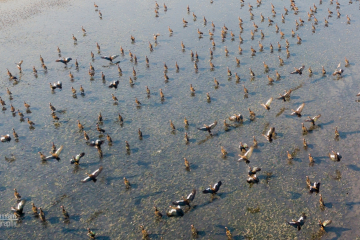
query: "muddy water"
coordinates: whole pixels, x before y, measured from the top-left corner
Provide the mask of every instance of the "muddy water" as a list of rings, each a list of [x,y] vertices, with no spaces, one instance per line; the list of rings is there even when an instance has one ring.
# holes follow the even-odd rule
[[[340,2],[341,17],[337,19],[335,5],[324,1],[315,15],[319,21],[314,33],[306,14],[313,2],[297,2],[300,11],[296,16],[291,10],[282,24],[281,17],[284,4],[289,9],[289,2],[273,1],[277,15],[273,18],[269,1],[253,9],[254,19],[250,19],[247,2],[242,8],[238,1],[222,2],[166,2],[169,11],[159,8],[159,17],[155,17],[153,2],[141,1],[126,2],[112,1],[97,2],[103,15],[101,20],[92,3],[84,1],[38,1],[24,5],[10,0],[0,3],[1,21],[1,96],[8,108],[0,114],[0,132],[7,135],[13,127],[19,135],[19,142],[0,143],[2,159],[0,163],[0,213],[10,213],[10,207],[17,203],[12,194],[15,187],[27,202],[24,215],[16,229],[0,227],[2,239],[32,238],[47,239],[52,236],[58,239],[86,239],[86,227],[93,229],[101,239],[141,239],[140,225],[144,225],[153,239],[191,239],[190,224],[194,224],[199,231],[199,239],[226,239],[224,227],[228,227],[235,238],[274,239],[329,239],[356,238],[359,234],[357,220],[359,215],[357,178],[359,170],[357,162],[358,128],[357,75],[359,24],[358,12],[359,3]],[[171,202],[189,194],[194,187],[198,192],[190,210],[181,218],[156,220],[152,211],[155,204],[164,215]],[[250,166],[261,167],[258,184],[250,185],[246,182],[247,168],[245,162],[237,162],[240,141],[251,145],[253,135],[259,143],[250,160]],[[91,139],[102,137],[96,130],[97,116],[100,111],[104,119],[102,126],[113,139],[113,145],[103,144],[103,157],[99,158],[97,150],[86,145],[83,135],[76,127],[79,119]],[[326,206],[325,211],[319,208],[319,194],[309,194],[304,180],[307,175],[311,181],[321,181],[321,190]],[[52,160],[42,163],[37,152],[49,153],[53,141],[57,147],[64,146],[60,161]],[[274,99],[268,112],[260,104],[291,88],[296,89],[287,103]],[[301,125],[306,117],[322,114],[317,124],[307,135],[302,136]],[[244,114],[244,122],[225,131],[221,122],[236,113]],[[123,71],[122,75],[118,74],[117,68],[99,56],[119,54],[121,45],[126,54],[117,58]],[[96,183],[81,184],[80,180],[100,166],[105,168]],[[300,216],[303,212],[307,214],[307,220],[300,233],[285,222]],[[201,193],[203,189],[220,180],[224,182],[218,195],[212,198]],[[45,210],[47,221],[44,225],[31,214],[31,202]],[[36,124],[33,130],[28,125],[10,112],[10,103]],[[195,129],[218,120],[218,125],[213,131],[213,137]],[[271,126],[276,126],[277,137],[271,144],[262,135]],[[302,39],[301,45],[290,34],[300,16],[305,22],[296,32]],[[326,233],[320,233],[317,221],[331,218],[333,222]],[[78,167],[71,166],[68,159],[81,152],[87,153]],[[61,56],[74,58],[67,67],[54,61],[58,58],[57,45],[61,50]],[[238,53],[239,37],[238,15],[243,19],[242,54]],[[333,162],[326,156],[331,150],[339,151],[344,158],[339,162]],[[291,110],[305,102],[302,119],[291,115]],[[229,32],[223,43],[220,35],[223,24],[236,35],[233,42]],[[340,61],[345,71],[342,78],[330,76]],[[284,40],[275,31],[275,24],[268,26],[267,17],[271,18],[285,34]],[[212,48],[208,32],[211,28],[211,21],[215,23],[214,39],[216,46]],[[49,83],[63,81],[63,89],[50,92]],[[57,109],[58,122],[52,119],[48,105],[50,101]],[[302,76],[288,74],[303,63],[306,67]],[[70,87],[79,90],[81,84],[85,90],[85,95],[74,98]],[[65,224],[60,209],[62,204],[70,214],[70,222]],[[264,45],[264,50],[251,57],[250,46],[258,50],[258,40]],[[190,56],[190,50],[199,54],[197,72]],[[275,79],[275,69],[283,77],[269,86],[267,75]],[[209,67],[209,47],[214,51],[213,61],[215,68],[212,72]],[[138,72],[133,86],[128,85],[133,67]],[[18,84],[8,79],[6,68],[19,78]],[[107,88],[108,83],[115,80],[121,81],[117,90]],[[324,17],[328,17],[327,8],[335,13],[329,20],[328,28],[324,26]],[[95,76],[91,79],[88,74],[89,62],[95,67]],[[254,21],[259,27],[252,41],[250,33]],[[47,73],[42,71],[39,55],[43,57],[48,68]],[[168,83],[163,82],[164,62],[168,67]],[[192,164],[190,173],[184,169],[183,157]],[[129,61],[129,50],[138,57],[138,64]],[[248,107],[257,114],[255,121],[249,121]],[[133,184],[130,190],[125,189],[123,176]],[[290,43],[290,58],[286,56],[285,39]],[[14,63],[24,60],[20,75]],[[340,139],[334,140],[334,130],[337,125],[340,133]],[[309,166],[308,153],[315,158],[315,166]],[[31,105],[31,113],[26,113],[23,100]],[[227,150],[228,156],[222,159],[220,145]],[[249,66],[256,73],[256,78],[250,79]],[[125,122],[121,125],[116,118],[120,112]],[[270,73],[265,73],[262,61],[269,65]],[[186,145],[183,139],[186,131],[191,142]],[[295,156],[291,162],[287,160],[287,150]],[[131,149],[130,154],[125,150],[125,141],[129,142]],[[344,56],[350,60],[350,66],[344,68]],[[177,131],[171,132],[169,119],[174,123]],[[159,88],[164,91],[165,101],[160,100]],[[231,78],[227,77],[226,66],[234,73]],[[246,98],[243,93],[243,84],[250,91]],[[284,66],[279,66],[278,55],[285,60]],[[139,140],[137,133],[139,127],[143,133],[143,139]],[[303,137],[308,141],[308,149],[302,147]],[[190,93],[190,83],[196,89],[195,96]],[[204,33],[203,38],[198,39],[197,28]],[[219,88],[214,88],[214,77],[220,82]],[[113,104],[112,93],[119,99],[118,104]],[[191,124],[186,128],[183,123],[184,116]],[[155,33],[160,33],[156,44],[152,38]],[[320,66],[325,66],[327,74],[323,77]],[[351,17],[351,24],[346,24],[346,13]],[[38,71],[37,77],[31,72],[34,65]],[[148,49],[149,40],[153,44],[154,52]],[[190,23],[183,28],[182,17]],[[12,101],[7,94],[6,87],[12,92]],[[146,85],[151,90],[150,98],[146,94]],[[135,97],[143,104],[136,108]],[[174,33],[170,36],[167,27],[172,27]],[[96,48],[96,42],[102,47],[99,54]],[[235,80],[235,72],[240,76],[240,83]],[[206,93],[211,95],[211,103],[207,102]],[[275,47],[272,54],[269,48],[270,42]],[[75,70],[75,58],[79,63],[79,69]],[[307,70],[310,65],[313,70],[311,77]],[[106,75],[105,83],[101,78],[101,71]],[[207,26],[202,21],[203,15],[208,20]],[[146,68],[145,55],[151,63]],[[78,40],[76,45],[72,39],[73,33]],[[180,70],[176,73],[175,62],[179,64]],[[181,40],[185,45],[185,51],[181,51]],[[241,62],[238,67],[234,57],[239,58]],[[135,36],[135,43],[131,43],[130,35]],[[191,12],[187,14],[186,7],[189,3]],[[69,71],[75,76],[70,82]],[[277,47],[278,40],[282,47],[280,52]],[[261,23],[260,12],[266,20]],[[266,37],[261,40],[260,29]],[[88,32],[83,35],[81,25]],[[225,56],[225,45],[230,53]],[[91,60],[91,50],[96,56]],[[192,11],[198,16],[193,20]]]

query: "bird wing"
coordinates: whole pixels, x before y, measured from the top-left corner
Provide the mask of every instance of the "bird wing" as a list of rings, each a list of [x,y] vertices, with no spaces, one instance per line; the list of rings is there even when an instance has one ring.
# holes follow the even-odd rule
[[[102,172],[103,168],[102,165],[100,168],[96,170],[91,174],[92,176],[96,177]]]
[[[325,220],[322,225],[325,227],[326,226],[331,224],[332,222],[332,220]]]
[[[209,125],[210,129],[212,129],[217,125],[217,121],[215,121],[215,122]]]
[[[120,55],[113,55],[112,54],[111,59],[114,59],[118,57]]]
[[[305,103],[304,103],[300,105],[296,110],[297,113],[301,113],[305,105]]]
[[[207,189],[203,190],[204,195],[205,194],[210,193],[214,193],[214,191],[210,188],[205,188]]]
[[[196,128],[199,130],[203,131],[207,131],[207,128],[205,127],[201,127],[203,128]]]
[[[193,189],[191,193],[187,196],[187,198],[189,201],[193,201],[195,197],[196,193],[196,189]]]
[[[272,96],[266,103],[267,104],[265,104],[268,108],[273,100]]]
[[[213,188],[215,189],[215,193],[216,192],[221,188],[219,187],[223,184],[222,183],[220,180],[218,183],[214,184]]]
[[[318,115],[312,118],[314,122],[318,120],[321,116],[321,114]]]
[[[86,179],[84,179],[80,181],[84,183],[92,180],[91,179],[90,177],[89,177],[84,178]]]
[[[104,59],[109,60],[112,59],[106,56],[103,56],[100,58]]]
[[[246,152],[244,156],[248,159],[250,158],[253,152],[254,148],[252,145],[247,152]]]
[[[59,148],[59,150],[58,148],[54,154],[55,157],[58,157],[60,154],[63,148],[62,144]]]
[[[261,168],[257,167],[255,167],[251,170],[254,172],[257,172],[261,171]]]
[[[186,204],[184,200],[178,200],[180,201],[176,201],[172,202],[173,205],[180,206],[185,206]]]
[[[77,155],[76,154],[75,160],[78,160],[76,161],[81,160],[79,159],[85,155],[86,154],[83,152],[81,153]]]

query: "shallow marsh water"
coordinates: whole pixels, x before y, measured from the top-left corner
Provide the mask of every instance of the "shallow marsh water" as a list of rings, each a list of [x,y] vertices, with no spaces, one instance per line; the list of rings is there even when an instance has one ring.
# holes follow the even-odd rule
[[[337,18],[335,6],[324,0],[321,6],[316,1],[318,24],[314,34],[311,30],[311,21],[307,21],[307,12],[313,1],[296,2],[300,10],[297,16],[291,10],[282,24],[281,19],[284,4],[290,10],[288,1],[273,1],[277,15],[272,18],[270,2],[264,0],[258,9],[252,0],[254,19],[250,19],[247,3],[242,8],[239,1],[220,2],[198,1],[169,1],[167,13],[160,5],[159,17],[155,17],[153,1],[96,1],[103,15],[101,20],[89,1],[50,1],[48,5],[41,1],[36,1],[23,7],[14,1],[0,2],[1,24],[0,34],[1,96],[5,101],[8,109],[0,114],[0,134],[8,134],[13,127],[20,136],[19,142],[1,143],[0,180],[0,213],[10,213],[10,207],[16,204],[13,193],[15,187],[27,202],[24,217],[16,228],[0,228],[0,239],[34,238],[39,239],[86,239],[86,227],[93,229],[101,239],[141,239],[140,225],[144,225],[152,239],[191,239],[190,224],[194,224],[199,231],[199,239],[226,239],[224,227],[229,227],[235,239],[251,238],[257,239],[354,239],[360,235],[359,225],[355,220],[359,217],[358,156],[358,103],[355,95],[359,92],[357,63],[359,59],[359,2],[340,1],[342,17]],[[247,164],[237,161],[239,141],[252,144],[252,136],[256,136],[259,146],[252,155],[250,165],[262,167],[259,183],[251,186],[246,182]],[[182,218],[164,218],[160,221],[155,220],[153,212],[154,204],[164,215],[172,201],[190,193],[194,187],[198,192],[192,207]],[[95,127],[99,111],[105,119],[102,126],[114,141],[113,146],[103,145],[104,158],[99,158],[96,149],[87,146],[76,124],[79,119],[92,140],[100,137]],[[317,194],[309,194],[305,182],[306,175],[313,181],[320,181],[326,209],[320,211]],[[42,164],[37,152],[49,153],[52,143],[64,146],[60,161],[52,160]],[[289,88],[296,88],[289,102],[274,100],[268,113],[260,104]],[[223,129],[222,121],[235,113],[242,113],[245,117],[244,123],[227,131]],[[308,116],[322,115],[316,128],[305,136],[301,135],[301,124]],[[121,45],[126,55],[118,57],[123,73],[120,77],[115,66],[111,66],[99,56],[117,54]],[[210,71],[208,62],[211,43],[208,34],[212,20],[215,25],[214,71]],[[34,131],[10,113],[10,103],[36,123]],[[309,216],[300,233],[285,222],[300,216],[304,212]],[[96,183],[81,183],[87,172],[94,170],[100,166],[105,168]],[[31,215],[31,202],[44,209],[48,221],[45,225]],[[224,183],[214,200],[200,191],[220,180]],[[351,61],[340,80],[331,75],[340,61],[344,69],[344,56]],[[274,20],[285,34],[284,40],[275,31],[275,27],[260,21],[260,13]],[[269,87],[262,61],[270,66],[269,75],[274,78],[276,69],[283,77]],[[218,125],[213,131],[213,138],[195,128],[218,120]],[[306,23],[295,32],[303,39],[301,46],[291,35],[291,29],[295,29],[295,20],[301,17]],[[277,137],[271,144],[261,135],[271,126],[276,126]],[[238,15],[244,20],[242,55],[238,54],[239,36]],[[87,153],[77,169],[69,163],[69,158],[81,152]],[[326,233],[319,234],[318,219],[333,219]],[[61,50],[61,56],[74,58],[67,68],[54,60],[58,58],[57,45]],[[229,33],[223,43],[220,37],[221,28],[224,24],[236,34],[233,42]],[[52,120],[48,106],[49,101],[58,109],[59,126]],[[343,157],[342,162],[332,162],[326,155],[332,150],[339,151]],[[199,70],[195,73],[189,50],[199,53]],[[290,111],[305,102],[302,119],[290,115]],[[51,92],[48,85],[57,81],[63,81],[63,89]],[[78,90],[81,84],[85,90],[85,97],[78,94],[75,100],[72,95],[71,86]],[[258,40],[264,45],[264,51],[250,57],[250,46],[258,50]],[[131,88],[128,82],[133,66],[137,72],[136,84]],[[64,223],[60,209],[63,204],[70,215],[70,223]],[[227,66],[241,77],[240,83],[226,75]],[[288,74],[303,63],[306,67],[302,76]],[[17,84],[7,78],[6,67],[21,80]],[[324,28],[324,17],[328,16],[327,7],[335,13],[329,20],[329,26]],[[96,69],[95,76],[91,81],[87,73],[90,62]],[[252,41],[250,35],[253,21],[260,27]],[[163,62],[168,65],[169,83],[164,83]],[[14,63],[24,59],[23,72],[20,76]],[[41,53],[48,68],[47,73],[42,72],[39,57]],[[121,81],[117,90],[107,88],[109,83],[117,79]],[[128,49],[139,58],[136,65],[129,61]],[[184,156],[192,163],[190,172],[185,171],[183,161]],[[251,122],[248,115],[248,106],[256,113],[256,120]],[[286,58],[285,39],[289,39],[291,56]],[[133,187],[126,191],[122,177],[128,178]],[[295,152],[293,162],[287,162],[286,151]],[[230,153],[225,159],[221,157],[220,144]],[[25,114],[23,100],[31,105],[31,113]],[[315,158],[315,166],[309,167],[308,152]],[[340,129],[340,140],[334,140],[335,125]],[[170,118],[176,126],[176,133],[171,133],[169,123]],[[117,106],[112,103],[111,92],[120,100]],[[125,118],[122,126],[116,119],[119,112]],[[189,134],[190,142],[187,146],[183,139],[185,131]],[[22,8],[27,14],[11,15],[8,10],[20,12]],[[310,143],[306,151],[302,146],[303,137]],[[255,80],[250,80],[249,67],[256,73]],[[161,87],[165,95],[165,101],[161,103],[159,93]],[[125,139],[132,148],[129,155],[125,150]],[[13,92],[13,101],[6,94],[6,86]],[[244,98],[243,84],[249,89],[248,98]],[[37,78],[32,74],[32,65],[39,70]],[[190,94],[189,84],[196,89],[195,97]],[[151,97],[147,99],[145,85],[151,89]],[[143,131],[143,140],[138,139],[137,128]],[[151,36],[160,32],[157,45]],[[180,65],[180,73],[175,73],[175,60]],[[285,66],[279,66],[278,55],[284,59]],[[191,125],[185,129],[183,121],[185,116]],[[154,44],[154,52],[149,52],[148,41]],[[214,76],[220,83],[219,89],[214,88]],[[204,33],[204,38],[198,39],[197,28]],[[135,96],[142,104],[140,109],[135,106]],[[150,66],[145,67],[145,55],[149,56]],[[183,17],[190,23],[184,28],[181,21]],[[101,45],[101,53],[97,54],[96,41]],[[74,69],[75,58],[79,61],[79,70]],[[314,74],[310,78],[307,69],[310,65]],[[346,13],[351,17],[351,24],[346,24]],[[327,71],[326,77],[321,74],[322,64]],[[107,76],[105,84],[101,79],[101,71]],[[78,39],[76,46],[71,38],[73,33]],[[180,49],[181,40],[186,45],[185,52]],[[74,74],[74,81],[69,80],[68,71]],[[203,15],[209,20],[205,27],[202,20]],[[130,40],[130,34],[137,38],[133,45]],[[269,43],[274,45],[274,52],[270,54]],[[211,104],[206,101],[207,91],[211,97]],[[265,33],[265,39],[260,39],[260,29]],[[241,60],[240,67],[236,65],[235,56]],[[5,161],[13,154],[16,161]],[[224,46],[229,49],[229,56],[225,56]],[[90,50],[95,54],[95,60],[91,61]],[[168,26],[175,31],[169,37]],[[81,26],[86,29],[87,35],[83,36]],[[191,10],[190,15],[185,11],[188,4]],[[283,50],[277,51],[278,40]],[[266,172],[272,173],[271,179],[266,177]],[[193,22],[192,11],[198,16]],[[340,172],[341,180],[335,179]]]

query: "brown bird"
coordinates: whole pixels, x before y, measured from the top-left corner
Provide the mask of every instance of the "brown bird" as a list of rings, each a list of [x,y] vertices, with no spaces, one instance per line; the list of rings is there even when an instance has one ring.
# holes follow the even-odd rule
[[[221,147],[221,152],[223,157],[226,157],[227,156],[227,152],[225,148],[223,146],[219,146]]]
[[[232,239],[232,235],[230,231],[227,227],[225,227],[226,233],[227,238],[230,240]]]
[[[140,128],[138,128],[138,135],[141,140],[143,136],[142,134],[142,130],[141,132]]]
[[[34,127],[32,126],[36,124],[28,119],[30,118],[27,118],[27,122],[31,128],[32,127]]]
[[[26,109],[30,108],[30,105],[28,104],[24,101],[24,104],[25,108],[28,108]]]
[[[287,152],[287,156],[288,160],[292,160],[293,158],[293,157],[291,153],[290,154],[288,150]]]
[[[175,129],[176,129],[174,125],[171,120],[169,120],[170,124],[170,126],[173,132]]]
[[[147,231],[146,231],[142,225],[140,227],[142,232],[143,238],[143,239],[147,239],[149,235]]]
[[[291,115],[298,115],[296,116],[301,117],[301,113],[305,105],[305,103],[301,104],[296,110],[291,109],[292,112]]]
[[[309,131],[307,129],[304,125],[304,123],[302,123],[302,133],[305,134]]]
[[[38,211],[36,210],[38,210],[36,206],[35,207],[34,203],[32,203],[32,210],[34,214],[38,214]]]
[[[17,200],[21,200],[21,196],[20,195],[17,191],[18,190],[14,189],[14,195]]]
[[[320,202],[320,207],[325,207],[324,200],[323,202],[322,194],[318,194],[320,195],[319,204]]]
[[[135,97],[135,101],[137,105],[137,106],[141,106],[141,102],[136,98]]]
[[[188,170],[190,170],[190,165],[189,161],[185,158],[184,157],[184,162],[186,170],[190,171]]]
[[[45,214],[42,209],[43,208],[39,208],[40,212],[39,211],[39,216],[41,220],[41,221],[45,222],[46,221],[45,216]]]
[[[184,123],[186,128],[189,124],[187,119],[186,118],[185,116],[184,119]]]
[[[124,179],[124,183],[127,190],[128,189],[131,187],[130,181],[129,183],[128,178],[127,180],[125,176],[123,179]]]
[[[314,162],[314,160],[310,153],[309,152],[308,156],[310,164],[313,164]]]
[[[79,120],[77,120],[78,124],[77,123],[79,130],[83,130],[84,128],[82,124],[81,124]]]
[[[158,207],[154,206],[155,211],[154,212],[156,217],[158,218],[162,218],[163,215],[162,214],[157,208]]]

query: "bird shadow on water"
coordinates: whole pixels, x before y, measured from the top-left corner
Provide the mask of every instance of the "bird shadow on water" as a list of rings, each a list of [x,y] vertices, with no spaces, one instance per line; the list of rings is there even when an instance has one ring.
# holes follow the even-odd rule
[[[346,165],[349,166],[347,167],[354,171],[360,171],[360,167],[357,166],[353,164]]]
[[[354,206],[359,205],[360,205],[360,201],[356,202],[350,202],[346,203],[346,206],[348,206],[348,209],[351,210],[352,210]],[[327,208],[327,203],[326,206]]]
[[[141,200],[144,199],[145,199],[149,197],[155,196],[159,194],[163,193],[163,191],[159,191],[157,192],[156,192],[140,196],[134,198],[135,200],[134,204],[136,205],[140,205],[141,204]]]
[[[327,227],[326,230],[326,232],[332,232],[336,234],[336,237],[331,238],[331,240],[334,240],[341,239],[341,236],[343,232],[351,230],[351,228],[337,227]]]

